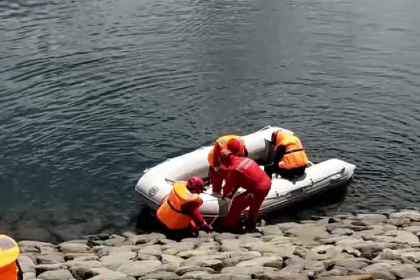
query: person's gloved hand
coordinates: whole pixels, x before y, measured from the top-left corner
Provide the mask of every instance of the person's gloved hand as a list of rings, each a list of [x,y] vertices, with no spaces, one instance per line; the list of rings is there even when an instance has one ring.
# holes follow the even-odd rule
[[[207,231],[205,232],[211,231],[213,230],[212,226],[211,226],[205,222],[204,222],[201,227],[202,230]]]
[[[191,226],[191,231],[194,233],[198,233],[199,231],[199,226],[198,226],[194,223],[192,223]]]

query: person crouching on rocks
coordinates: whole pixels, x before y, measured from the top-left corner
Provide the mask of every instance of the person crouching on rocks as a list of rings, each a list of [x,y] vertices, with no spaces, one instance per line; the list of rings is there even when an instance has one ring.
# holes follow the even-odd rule
[[[209,172],[209,176],[212,187],[212,193],[217,195],[221,195],[222,183],[226,176],[224,169],[220,168],[221,166],[220,158],[221,156],[220,152],[225,149],[227,149],[239,156],[248,156],[248,152],[245,146],[243,139],[236,135],[226,135],[218,138],[214,143],[214,145],[208,155],[208,160],[210,167]]]
[[[297,136],[293,135],[287,135],[284,131],[274,131],[271,136],[271,142],[274,146],[274,151],[275,153],[273,165],[265,167],[265,171],[271,179],[272,174],[277,174],[284,178],[290,179],[294,179],[304,175],[306,167],[310,166],[309,165],[309,161],[300,140]]]
[[[203,202],[199,195],[205,189],[203,180],[197,177],[192,177],[186,182],[175,182],[171,191],[157,211],[157,218],[160,223],[163,224],[163,231],[173,235],[179,236],[197,234],[200,229],[207,231],[213,230],[211,226],[207,224],[199,211],[199,208]]]
[[[11,238],[5,235],[0,235],[0,280],[23,280],[23,274],[18,262],[18,258],[20,253],[19,248],[16,242]]]
[[[223,150],[222,163],[225,167],[227,172],[227,179],[222,191],[223,195],[222,198],[232,198],[236,191],[241,187],[245,189],[246,191],[237,196],[232,202],[229,213],[222,222],[222,229],[235,232],[239,230],[240,218],[242,211],[249,207],[248,219],[246,225],[246,230],[255,230],[260,208],[264,200],[268,194],[271,188],[271,180],[255,161],[249,158],[236,156],[229,150]]]

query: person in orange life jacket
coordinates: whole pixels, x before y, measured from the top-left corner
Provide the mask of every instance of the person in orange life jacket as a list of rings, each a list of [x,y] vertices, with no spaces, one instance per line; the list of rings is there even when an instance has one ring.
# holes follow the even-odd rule
[[[213,148],[210,152],[208,157],[209,165],[210,165],[209,174],[210,181],[212,185],[212,190],[213,194],[220,194],[221,192],[223,180],[226,178],[225,170],[221,167],[221,163],[220,159],[222,150],[227,149],[233,153],[239,156],[248,156],[248,152],[245,146],[243,141],[239,136],[235,135],[227,135],[218,138],[215,142]]]
[[[225,150],[223,152],[222,163],[226,168],[227,174],[226,183],[223,189],[223,194],[222,198],[232,198],[239,187],[243,187],[246,191],[237,196],[232,202],[229,213],[222,222],[222,228],[230,230],[234,230],[238,228],[242,211],[249,206],[248,219],[246,225],[246,229],[251,230],[255,229],[260,207],[271,188],[271,180],[255,161],[249,158],[236,156],[232,152]]]
[[[301,143],[300,139],[296,136],[287,134],[283,131],[274,131],[271,136],[271,141],[274,146],[275,157],[274,158],[273,165],[265,168],[266,173],[271,177],[273,173],[278,174],[282,177],[290,179],[293,179],[304,175],[306,169],[309,165],[309,161]]]
[[[11,238],[5,235],[0,234],[0,280],[23,280],[23,274],[21,269],[19,265],[18,258],[20,253],[19,248],[16,242]]]
[[[202,229],[206,231],[212,230],[212,227],[206,223],[198,209],[203,203],[199,195],[199,194],[203,192],[205,188],[203,180],[197,177],[191,177],[186,183],[180,182],[175,182],[172,190],[157,211],[157,218],[164,227],[164,231],[178,231],[178,233],[195,233]]]

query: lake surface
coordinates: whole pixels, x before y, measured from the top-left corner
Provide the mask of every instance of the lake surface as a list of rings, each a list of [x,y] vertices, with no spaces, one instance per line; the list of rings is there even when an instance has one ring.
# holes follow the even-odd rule
[[[74,238],[101,230],[124,230],[137,209],[135,185],[143,169],[211,142],[224,133],[249,133],[270,124],[289,128],[302,138],[311,160],[315,162],[337,156],[358,166],[352,189],[341,203],[303,208],[304,213],[333,214],[363,209],[370,210],[419,205],[420,79],[420,0],[339,0],[335,1],[319,0],[211,0],[102,0],[72,1],[4,0],[0,5],[0,231],[11,233],[20,238],[55,240]]]

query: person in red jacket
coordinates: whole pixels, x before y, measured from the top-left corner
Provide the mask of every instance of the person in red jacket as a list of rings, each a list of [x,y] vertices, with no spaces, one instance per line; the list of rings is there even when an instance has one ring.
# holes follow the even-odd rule
[[[255,229],[260,207],[271,188],[271,180],[255,161],[249,158],[236,156],[231,151],[223,150],[222,163],[225,167],[227,174],[226,183],[222,190],[223,198],[232,198],[236,191],[241,187],[245,189],[246,191],[239,195],[233,200],[228,214],[222,223],[222,228],[233,231],[238,229],[241,212],[249,206],[248,220],[246,224],[246,229],[251,230]]]

